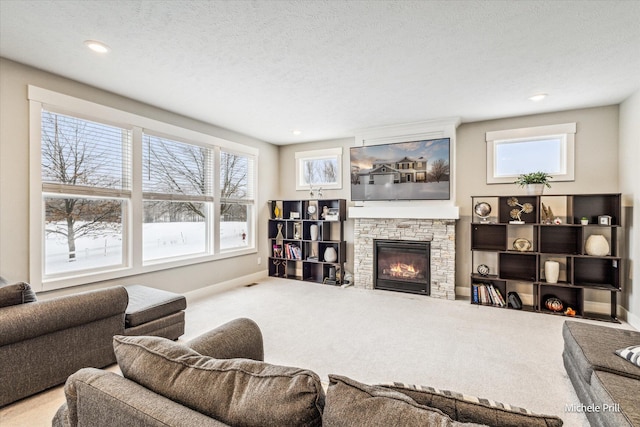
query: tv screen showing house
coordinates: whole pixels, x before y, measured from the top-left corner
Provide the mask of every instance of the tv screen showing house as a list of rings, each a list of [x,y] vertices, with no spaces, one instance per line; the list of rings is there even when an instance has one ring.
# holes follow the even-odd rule
[[[388,200],[450,200],[450,138],[437,139],[404,142],[356,147],[350,148],[351,182],[351,199],[355,201]]]

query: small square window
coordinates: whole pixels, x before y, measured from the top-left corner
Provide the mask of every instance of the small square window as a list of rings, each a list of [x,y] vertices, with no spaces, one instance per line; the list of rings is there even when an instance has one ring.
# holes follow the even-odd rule
[[[545,172],[553,176],[552,181],[574,181],[574,140],[576,128],[575,122],[567,124],[507,130],[503,131],[487,132],[486,136],[487,146],[487,184],[506,183],[511,183],[521,174],[539,171]]]
[[[320,187],[324,189],[338,189],[342,188],[341,172],[342,162],[342,148],[317,150],[296,153],[296,190],[305,190]]]

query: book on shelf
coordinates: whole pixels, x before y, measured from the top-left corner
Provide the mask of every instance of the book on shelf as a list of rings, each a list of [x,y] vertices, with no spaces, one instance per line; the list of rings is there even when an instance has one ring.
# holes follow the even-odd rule
[[[296,260],[298,260],[302,258],[302,253],[300,247],[296,245],[291,243],[286,243],[285,246],[286,258]]]
[[[502,307],[507,306],[500,290],[491,284],[476,283],[472,285],[472,303],[486,305],[492,305]]]

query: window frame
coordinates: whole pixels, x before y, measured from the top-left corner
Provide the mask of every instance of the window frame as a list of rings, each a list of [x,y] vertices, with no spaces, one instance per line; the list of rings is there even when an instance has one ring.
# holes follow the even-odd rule
[[[320,187],[323,189],[342,189],[342,147],[335,148],[295,152],[296,170],[296,190],[311,190],[312,187],[316,188]],[[338,167],[337,170],[336,183],[321,183],[316,185],[312,185],[304,182],[302,173],[304,169],[303,165],[305,161],[323,160],[326,159],[336,159]]]
[[[560,139],[563,151],[560,161],[563,163],[564,173],[551,172],[552,177],[551,181],[575,181],[575,144],[576,122],[562,124],[495,131],[486,132],[486,176],[487,184],[496,184],[513,183],[519,175],[498,175],[496,172],[497,165],[496,152],[496,147],[500,144],[531,142],[547,139]],[[523,172],[523,173],[536,172],[532,170]]]
[[[217,174],[220,150],[231,151],[253,158],[252,182],[254,193],[250,222],[252,230],[257,230],[257,186],[259,149],[124,111],[38,87],[28,85],[29,115],[29,150],[30,184],[29,199],[31,208],[29,214],[29,280],[36,291],[52,290],[157,271],[257,253],[257,240],[255,236],[241,249],[220,251],[218,233],[213,230],[219,230],[220,191]],[[44,276],[44,234],[45,223],[44,196],[41,172],[41,112],[43,108],[71,116],[131,129],[131,193],[123,226],[123,239],[127,240],[123,247],[124,265],[89,271],[84,270],[61,275]],[[214,190],[213,213],[207,225],[210,242],[206,254],[183,256],[143,262],[142,243],[143,200],[142,183],[142,136],[144,131],[191,144],[213,148],[215,155],[212,186]]]

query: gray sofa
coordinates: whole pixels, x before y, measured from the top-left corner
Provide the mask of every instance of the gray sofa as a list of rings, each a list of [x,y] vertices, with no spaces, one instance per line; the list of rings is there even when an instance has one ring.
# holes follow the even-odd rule
[[[615,427],[630,426],[640,426],[640,368],[616,354],[615,351],[634,345],[640,345],[640,332],[567,320],[563,326],[564,349],[563,358],[565,367],[581,403],[572,409],[585,413],[592,426],[596,427],[605,426]]]
[[[114,336],[114,349],[122,375],[91,368],[82,369],[70,376],[65,385],[66,403],[59,408],[53,420],[53,427],[84,426],[100,427],[161,426],[221,426],[230,425],[251,427],[280,426],[428,426],[469,426],[473,425],[554,427],[563,425],[558,417],[532,414],[528,411],[491,401],[433,389],[396,383],[376,386],[363,384],[343,376],[330,375],[326,392],[317,374],[309,370],[269,364],[263,361],[263,337],[259,328],[251,319],[236,319],[184,344],[155,337]]]
[[[0,287],[0,407],[65,382],[69,375],[84,367],[101,368],[116,362],[112,341],[114,335],[153,335],[176,339],[184,333],[184,310],[187,304],[184,296],[152,288],[136,285],[124,287],[120,286],[59,297],[38,302],[28,283],[18,283]]]

